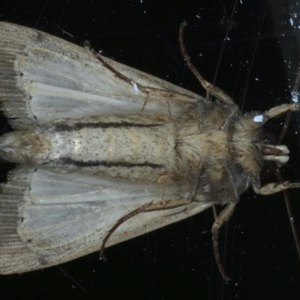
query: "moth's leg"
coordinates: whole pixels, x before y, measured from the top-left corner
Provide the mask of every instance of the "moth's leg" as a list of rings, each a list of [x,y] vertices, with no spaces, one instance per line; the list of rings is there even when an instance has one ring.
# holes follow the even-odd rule
[[[225,281],[229,281],[230,279],[226,274],[220,257],[218,241],[220,228],[224,225],[224,223],[228,221],[232,215],[234,211],[236,204],[237,203],[232,201],[227,204],[227,205],[222,211],[220,214],[215,220],[211,230],[212,232],[212,237],[213,249],[216,262],[217,265],[220,273]]]
[[[212,95],[216,97],[216,98],[225,104],[232,105],[234,104],[234,100],[224,91],[223,90],[207,81],[198,71],[194,65],[192,63],[185,47],[183,39],[183,34],[184,28],[186,24],[187,23],[183,22],[180,27],[179,34],[179,39],[180,49],[185,62],[187,66],[194,75],[198,80],[202,86],[206,91],[206,99],[209,100],[211,94]]]
[[[270,183],[265,185],[261,187],[257,187],[254,183],[253,186],[254,191],[258,194],[265,195],[270,195],[279,192],[283,192],[283,194],[285,199],[288,215],[290,220],[291,228],[295,242],[299,260],[300,258],[300,244],[295,224],[292,220],[294,219],[293,216],[290,206],[290,202],[287,194],[284,190],[295,188],[300,188],[300,182],[292,183],[285,181],[286,182],[274,183]],[[278,171],[277,176],[280,181],[282,180],[281,176]]]
[[[116,231],[118,227],[128,220],[141,213],[153,211],[164,210],[175,208],[188,205],[190,203],[189,199],[184,199],[182,200],[175,200],[163,201],[155,203],[151,202],[141,206],[125,215],[118,220],[109,230],[103,240],[100,249],[100,259],[105,259],[104,253],[105,247],[106,244],[111,235]]]
[[[226,170],[228,174],[228,177],[231,183],[233,193],[233,197],[228,203],[224,209],[223,209],[219,215],[217,215],[217,211],[216,210],[215,205],[213,205],[213,210],[214,218],[215,220],[211,230],[212,232],[212,237],[213,249],[216,262],[220,273],[225,281],[229,281],[230,279],[226,274],[220,257],[218,241],[219,235],[219,231],[224,224],[226,222],[229,220],[234,210],[239,198],[239,196],[234,180],[233,182],[232,170],[227,165]]]
[[[218,217],[216,206],[214,203],[212,207],[213,211],[214,219],[215,221]]]
[[[285,114],[289,112],[299,111],[300,109],[300,104],[298,103],[291,103],[289,104],[284,104],[274,107],[267,111],[263,113],[263,123],[264,123],[270,119],[273,118],[277,117],[283,114]]]
[[[300,182],[291,183],[287,181],[280,183],[269,183],[261,187],[257,187],[256,185],[253,185],[253,190],[254,188],[255,193],[263,195],[269,195],[273,194],[289,189],[296,188],[300,188]]]
[[[290,200],[288,196],[288,194],[286,190],[284,190],[283,193],[286,205],[288,217],[289,217],[290,223],[291,228],[295,243],[298,255],[298,259],[300,260],[300,243],[298,235],[297,228],[294,222],[294,218],[292,209],[291,208]],[[276,176],[279,181],[279,182],[283,182],[283,179],[278,169],[276,172]]]

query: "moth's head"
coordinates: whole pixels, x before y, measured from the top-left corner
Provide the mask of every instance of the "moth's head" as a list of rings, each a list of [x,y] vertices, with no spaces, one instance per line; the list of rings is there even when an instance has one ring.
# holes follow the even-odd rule
[[[290,152],[287,146],[280,144],[285,132],[284,130],[287,126],[286,124],[280,135],[275,137],[270,138],[270,131],[266,131],[265,125],[268,126],[268,121],[291,112],[296,111],[300,108],[298,104],[283,104],[285,105],[278,106],[270,109],[262,114],[260,113],[252,113],[253,117],[252,119],[254,123],[255,123],[260,127],[263,132],[262,141],[263,141],[261,149],[262,160],[265,162],[274,162],[278,166],[285,164],[289,159],[289,154]]]
[[[232,139],[233,159],[242,171],[244,177],[248,178],[248,181],[253,182],[259,180],[260,172],[263,163],[263,159],[262,150],[264,146],[262,126],[257,123],[253,121],[254,113],[246,113],[238,118],[234,124],[233,129]]]
[[[238,164],[242,170],[243,174],[247,177],[252,184],[253,185],[260,186],[260,175],[262,166],[264,162],[273,162],[278,166],[285,164],[289,159],[289,149],[284,145],[280,145],[276,144],[277,141],[273,144],[268,140],[264,138],[264,125],[269,120],[294,109],[287,109],[295,106],[290,105],[281,106],[275,107],[263,113],[252,112],[243,114],[236,120],[232,137],[233,143],[233,158]],[[295,111],[299,109],[298,105]]]

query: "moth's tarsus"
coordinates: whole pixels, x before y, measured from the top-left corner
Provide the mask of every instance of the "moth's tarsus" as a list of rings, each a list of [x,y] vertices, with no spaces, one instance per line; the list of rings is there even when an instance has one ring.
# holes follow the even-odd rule
[[[236,206],[236,202],[229,202],[227,205],[221,212],[215,221],[212,227],[212,238],[214,254],[217,265],[220,272],[222,276],[225,281],[229,281],[230,279],[226,274],[223,265],[221,261],[219,250],[218,241],[219,231],[224,224],[225,223],[229,220],[233,213]]]
[[[272,108],[267,111],[264,112],[263,117],[264,115],[263,122],[264,123],[265,123],[270,119],[275,118],[288,113],[291,112],[299,111],[300,109],[300,104],[298,103],[291,103],[287,104],[283,104]]]
[[[270,183],[263,185],[265,186],[257,187],[254,184],[253,187],[254,191],[258,194],[263,195],[271,195],[279,192],[283,192],[284,190],[293,189],[299,189],[300,187],[300,181],[299,183],[295,182],[291,182],[285,181],[284,182],[274,183]]]

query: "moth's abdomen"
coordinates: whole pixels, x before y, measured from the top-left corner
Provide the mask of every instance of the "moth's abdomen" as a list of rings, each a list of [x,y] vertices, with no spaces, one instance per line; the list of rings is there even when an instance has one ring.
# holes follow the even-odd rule
[[[158,180],[160,176],[168,174],[173,172],[175,162],[174,153],[174,132],[172,123],[158,124],[116,123],[107,123],[99,122],[97,123],[90,123],[68,126],[53,126],[50,128],[39,128],[31,132],[24,132],[18,131],[4,135],[0,141],[1,157],[7,160],[18,163],[40,166],[50,168],[55,168],[59,167],[63,170],[73,170],[80,169],[93,174],[98,173],[104,173],[114,177],[122,177],[131,179],[150,180]]]

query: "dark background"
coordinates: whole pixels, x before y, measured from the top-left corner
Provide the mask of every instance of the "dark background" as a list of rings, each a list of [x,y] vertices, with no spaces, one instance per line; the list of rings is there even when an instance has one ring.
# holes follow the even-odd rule
[[[184,65],[178,46],[178,30],[181,20],[189,22],[185,32],[186,46],[195,65],[206,78],[220,86],[234,98],[243,111],[254,110],[264,110],[276,105],[290,102],[297,75],[299,60],[300,8],[296,1],[281,0],[173,1],[128,0],[118,1],[49,1],[2,1],[0,9],[0,19],[40,29],[79,44],[89,39],[94,49],[103,51],[104,55],[202,94],[203,90]],[[228,225],[223,228],[220,240],[220,247],[226,269],[233,280],[225,285],[216,268],[212,251],[210,229],[214,219],[211,210],[179,223],[108,249],[106,253],[110,260],[101,264],[96,253],[66,264],[27,274],[11,276],[0,276],[0,299],[194,299],[300,299],[300,266],[282,194],[268,197],[257,196],[250,190],[244,195]],[[291,160],[282,171],[284,179],[300,181],[299,146],[299,114],[294,114],[285,141],[292,151]],[[300,190],[289,191],[296,224],[300,228]],[[280,132],[283,119],[271,123],[272,131]],[[275,179],[270,176],[267,181]]]

